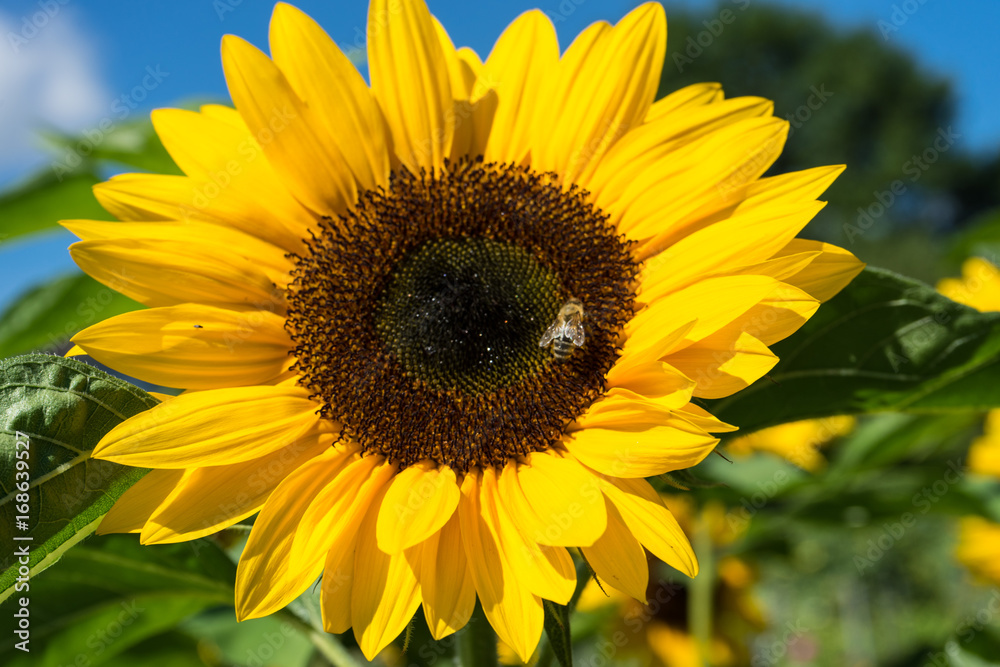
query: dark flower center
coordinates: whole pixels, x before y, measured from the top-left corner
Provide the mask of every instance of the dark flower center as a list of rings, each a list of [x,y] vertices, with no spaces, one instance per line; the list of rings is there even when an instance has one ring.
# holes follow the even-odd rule
[[[323,416],[341,425],[343,436],[406,467],[426,458],[461,471],[474,467],[502,467],[509,459],[557,446],[567,426],[604,392],[604,376],[617,359],[619,331],[632,314],[636,265],[626,243],[579,188],[561,186],[554,174],[537,174],[522,166],[484,164],[481,160],[464,160],[434,173],[394,172],[388,189],[364,192],[353,211],[337,220],[325,218],[302,256],[297,256],[293,284],[289,287],[287,325],[294,340],[300,381],[321,403]],[[564,326],[547,348],[538,344],[551,325],[567,322],[560,309],[572,299],[578,299],[585,315],[576,327],[585,339],[577,346]],[[556,361],[556,347],[565,362]]]

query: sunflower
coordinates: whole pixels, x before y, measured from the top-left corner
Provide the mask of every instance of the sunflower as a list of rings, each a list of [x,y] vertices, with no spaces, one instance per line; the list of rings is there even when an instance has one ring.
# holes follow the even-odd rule
[[[851,432],[855,425],[855,418],[848,416],[836,416],[819,419],[798,421],[772,427],[730,440],[725,446],[726,452],[739,456],[748,456],[755,452],[766,452],[776,455],[809,472],[818,472],[826,466],[826,460],[819,450],[834,440]]]
[[[82,270],[150,308],[102,321],[73,338],[80,351],[135,378],[185,391],[110,431],[93,453],[98,458],[154,469],[125,494],[103,521],[101,532],[138,532],[143,543],[190,541],[257,514],[238,568],[235,611],[241,620],[282,609],[320,576],[324,628],[333,634],[353,629],[363,653],[371,658],[398,635],[421,606],[435,639],[464,627],[478,600],[498,636],[526,660],[543,632],[543,599],[566,604],[577,581],[569,548],[579,548],[602,581],[642,601],[648,581],[645,550],[694,577],[697,563],[684,533],[645,478],[695,465],[715,448],[716,433],[733,430],[691,400],[729,395],[757,380],[778,361],[767,346],[791,334],[862,268],[850,252],[795,236],[824,205],[816,199],[843,169],[836,166],[761,178],[780,153],[789,127],[763,98],[724,99],[718,84],[693,85],[654,102],[665,54],[666,21],[660,4],[643,4],[615,25],[594,23],[561,56],[554,27],[541,11],[525,12],[505,30],[487,59],[455,46],[421,0],[371,0],[368,29],[370,86],[317,24],[291,5],[277,4],[270,27],[270,57],[233,35],[222,42],[222,62],[234,105],[153,112],[155,130],[185,176],[124,174],[96,187],[96,196],[121,222],[65,222],[81,239],[70,251]]]

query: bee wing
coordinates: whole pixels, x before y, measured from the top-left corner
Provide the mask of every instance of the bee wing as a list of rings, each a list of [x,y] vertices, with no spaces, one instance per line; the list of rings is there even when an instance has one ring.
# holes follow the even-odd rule
[[[577,323],[575,326],[567,327],[566,330],[570,339],[575,346],[579,347],[583,345],[585,338],[585,332],[582,324]]]
[[[559,322],[555,322],[548,327],[541,338],[539,344],[540,347],[547,347],[558,334],[560,327]]]

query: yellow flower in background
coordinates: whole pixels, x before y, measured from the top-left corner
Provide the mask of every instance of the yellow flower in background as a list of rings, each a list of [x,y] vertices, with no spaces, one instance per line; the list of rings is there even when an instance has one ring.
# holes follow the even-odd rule
[[[145,544],[177,542],[207,535],[259,512],[237,569],[237,618],[261,617],[283,608],[320,576],[324,628],[337,634],[352,629],[369,659],[397,637],[420,606],[435,639],[464,627],[478,598],[496,633],[525,660],[543,632],[543,599],[567,603],[577,579],[568,547],[579,547],[603,582],[643,601],[648,578],[645,549],[690,577],[697,573],[696,559],[679,525],[644,478],[693,466],[710,453],[728,426],[690,401],[729,395],[757,380],[778,362],[767,346],[792,334],[863,266],[842,248],[795,237],[824,204],[815,200],[843,169],[835,165],[761,179],[780,154],[789,128],[761,98],[724,99],[718,84],[693,85],[654,103],[665,53],[666,23],[661,5],[645,3],[615,25],[595,23],[561,55],[553,26],[541,11],[526,12],[506,29],[486,61],[454,45],[420,0],[372,0],[367,30],[371,87],[318,25],[289,4],[277,4],[270,27],[270,57],[236,36],[223,39],[223,65],[234,105],[153,112],[154,128],[185,176],[123,174],[95,188],[98,199],[123,222],[69,221],[63,224],[82,239],[70,251],[84,271],[150,308],[109,319],[75,336],[79,350],[134,378],[187,391],[113,429],[94,450],[95,457],[153,469],[107,514],[101,532],[137,532]]]
[[[819,450],[830,442],[851,432],[856,422],[853,417],[839,416],[813,420],[806,420],[784,424],[764,429],[745,436],[737,437],[726,443],[726,452],[738,456],[748,456],[755,452],[766,452],[774,454],[809,472],[816,472],[825,468],[826,460]]]
[[[981,517],[970,516],[961,518],[959,526],[959,540],[956,552],[956,558],[980,578],[995,583],[1000,583],[1000,525]],[[972,257],[965,261],[962,268],[962,278],[943,279],[938,285],[938,290],[950,299],[984,312],[1000,310],[1000,271],[990,262],[980,257]],[[972,443],[969,450],[967,465],[970,472],[1000,478],[1000,410],[993,410],[987,416],[983,435]]]
[[[937,288],[940,293],[956,302],[972,307],[982,312],[995,311],[1000,311],[1000,270],[989,261],[979,257],[971,257],[964,262],[962,268],[962,277],[945,279],[940,281]]]
[[[593,581],[585,588],[577,607],[580,611],[596,613],[613,606],[617,620],[604,632],[610,639],[597,641],[598,650],[603,646],[612,646],[624,656],[639,658],[641,664],[657,667],[702,667],[705,663],[690,627],[687,590],[672,581],[654,578],[653,588],[648,594],[648,605],[611,590],[604,591]],[[711,638],[708,658],[709,664],[725,667],[749,663],[748,635],[765,630],[766,622],[752,590],[758,574],[747,562],[735,556],[725,555],[717,562]],[[699,511],[686,497],[670,494],[662,497],[685,531],[707,530],[713,547],[721,551],[741,537],[744,527],[727,520],[725,506],[712,502]],[[651,566],[656,571],[656,561]]]
[[[977,516],[968,516],[961,519],[959,525],[959,535],[956,556],[969,570],[982,580],[1000,585],[1000,525],[985,518]],[[988,414],[984,429],[984,434],[973,442],[969,450],[967,465],[970,472],[994,477],[1000,479],[1000,410],[993,410]]]

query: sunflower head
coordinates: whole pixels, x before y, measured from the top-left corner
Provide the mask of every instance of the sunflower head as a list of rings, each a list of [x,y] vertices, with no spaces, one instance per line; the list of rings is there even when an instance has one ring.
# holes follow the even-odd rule
[[[240,619],[263,616],[284,607],[322,574],[323,627],[334,633],[352,628],[368,658],[394,640],[420,607],[435,639],[464,627],[478,600],[500,638],[526,660],[542,633],[544,599],[567,604],[577,583],[571,548],[579,551],[604,583],[642,601],[647,594],[646,550],[692,577],[697,561],[677,522],[645,478],[696,465],[715,448],[718,432],[734,430],[701,407],[697,399],[725,397],[761,378],[777,361],[768,346],[792,333],[862,268],[841,248],[795,237],[823,204],[816,200],[842,167],[762,177],[779,155],[789,129],[765,99],[724,97],[718,84],[693,85],[654,102],[664,59],[667,23],[660,4],[645,3],[614,25],[595,22],[561,54],[552,22],[539,10],[522,14],[504,31],[486,59],[455,45],[421,0],[372,0],[368,31],[369,84],[316,23],[289,4],[276,5],[270,31],[270,57],[236,36],[223,39],[222,61],[234,105],[153,112],[156,130],[184,176],[122,175],[96,187],[97,198],[122,222],[67,221],[81,239],[70,251],[85,272],[150,307],[101,322],[74,337],[79,350],[133,377],[186,391],[110,431],[93,455],[152,470],[109,512],[100,530],[137,532],[146,544],[194,539],[258,514],[238,569],[236,611]]]

